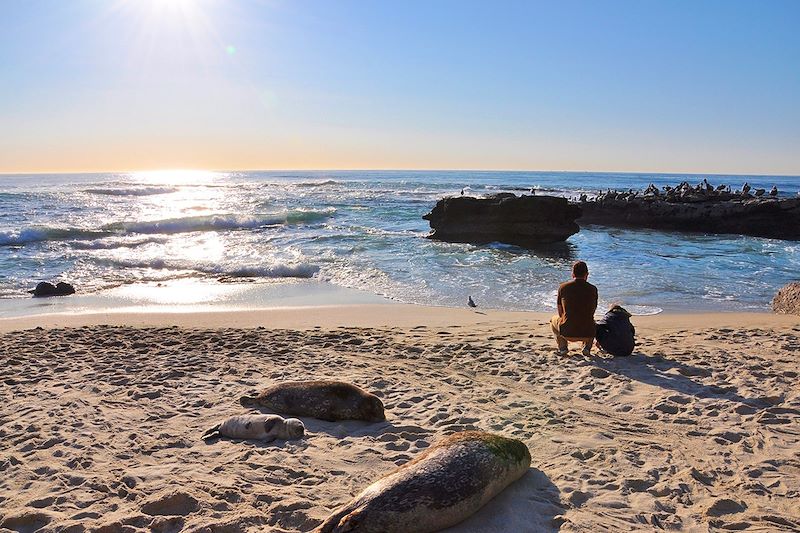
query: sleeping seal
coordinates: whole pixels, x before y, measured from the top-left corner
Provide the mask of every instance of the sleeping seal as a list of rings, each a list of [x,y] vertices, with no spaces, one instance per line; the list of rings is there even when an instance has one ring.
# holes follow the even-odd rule
[[[351,384],[337,381],[313,381],[284,382],[271,386],[254,396],[241,396],[240,403],[246,407],[263,407],[282,414],[298,416],[307,416],[327,421],[350,420],[361,420],[371,422],[379,422],[385,420],[384,407],[379,398]]]
[[[301,420],[293,418],[285,419],[277,415],[241,415],[230,417],[223,422],[207,430],[201,438],[205,440],[216,437],[225,437],[237,439],[244,439],[261,440],[267,442],[277,439],[286,440],[301,438],[304,434],[304,426]]]
[[[408,532],[423,533],[436,531],[455,525],[468,517],[528,470],[531,460],[529,450],[521,441],[479,431],[466,431],[444,438],[415,459],[370,485],[350,502],[337,510],[316,529],[316,533],[404,533]]]

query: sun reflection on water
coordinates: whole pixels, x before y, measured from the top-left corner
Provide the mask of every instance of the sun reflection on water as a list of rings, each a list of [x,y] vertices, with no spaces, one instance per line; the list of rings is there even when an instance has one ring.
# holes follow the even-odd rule
[[[118,297],[128,300],[133,305],[170,305],[175,306],[205,304],[236,300],[237,295],[249,289],[247,285],[237,284],[226,284],[205,282],[195,279],[187,279],[183,280],[172,280],[168,282],[155,284],[132,284],[119,287],[109,292],[110,296]]]

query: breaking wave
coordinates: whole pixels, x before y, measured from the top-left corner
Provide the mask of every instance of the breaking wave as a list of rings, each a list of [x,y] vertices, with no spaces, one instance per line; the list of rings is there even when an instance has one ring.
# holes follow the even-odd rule
[[[319,266],[308,263],[280,263],[268,265],[230,266],[179,261],[173,261],[162,259],[140,260],[107,260],[99,259],[98,262],[126,268],[145,268],[157,270],[167,270],[190,271],[206,274],[230,277],[269,278],[312,278],[319,270]]]
[[[269,226],[289,224],[299,224],[318,221],[332,216],[335,210],[296,210],[275,214],[250,216],[227,214],[184,217],[152,221],[115,223],[104,227],[103,229],[115,232],[147,234],[161,234],[184,233],[200,231],[219,231],[243,229],[252,229]]]
[[[23,245],[36,242],[72,240],[78,241],[95,240],[111,236],[119,236],[127,234],[164,234],[185,233],[201,231],[221,231],[256,228],[280,225],[292,225],[316,222],[333,216],[335,208],[321,210],[299,209],[275,214],[248,216],[225,214],[185,217],[150,221],[132,222],[118,222],[106,225],[98,229],[64,228],[41,226],[0,232],[0,246]],[[104,246],[99,244],[95,248],[101,248]]]
[[[169,238],[159,237],[152,237],[131,241],[125,241],[109,239],[101,239],[89,241],[79,241],[71,242],[70,245],[72,248],[86,250],[105,250],[121,248],[134,248],[148,244],[163,244],[169,241]]]
[[[88,240],[99,239],[111,235],[111,232],[100,230],[89,230],[77,228],[58,228],[43,226],[35,226],[18,230],[0,231],[0,246],[17,246],[35,242],[69,240]]]
[[[135,188],[96,188],[83,190],[84,192],[98,195],[121,196],[146,196],[172,193],[178,191],[179,189],[175,187],[137,187]]]
[[[326,181],[306,182],[301,182],[293,184],[297,187],[304,188],[322,187],[324,186],[337,185],[342,183],[334,180],[324,180]]]

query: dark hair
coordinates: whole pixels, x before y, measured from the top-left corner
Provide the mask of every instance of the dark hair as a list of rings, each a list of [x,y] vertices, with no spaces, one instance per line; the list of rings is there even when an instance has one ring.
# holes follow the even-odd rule
[[[588,267],[586,263],[582,261],[576,261],[572,266],[572,273],[575,278],[582,278],[588,276]]]

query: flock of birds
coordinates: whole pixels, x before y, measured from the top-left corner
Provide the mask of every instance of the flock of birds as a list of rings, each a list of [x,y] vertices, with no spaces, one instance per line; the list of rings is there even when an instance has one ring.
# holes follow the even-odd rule
[[[715,187],[704,178],[703,181],[694,186],[685,181],[675,187],[665,186],[660,189],[652,183],[642,192],[631,189],[622,192],[614,190],[599,191],[595,199],[596,201],[613,200],[621,200],[630,201],[639,198],[655,200],[662,199],[672,202],[687,201],[701,201],[711,199],[721,200],[759,198],[763,197],[776,198],[779,192],[775,185],[768,192],[763,188],[753,189],[746,181],[739,190],[732,190],[729,185],[722,184]],[[580,196],[579,201],[584,202],[589,200],[585,193]]]

